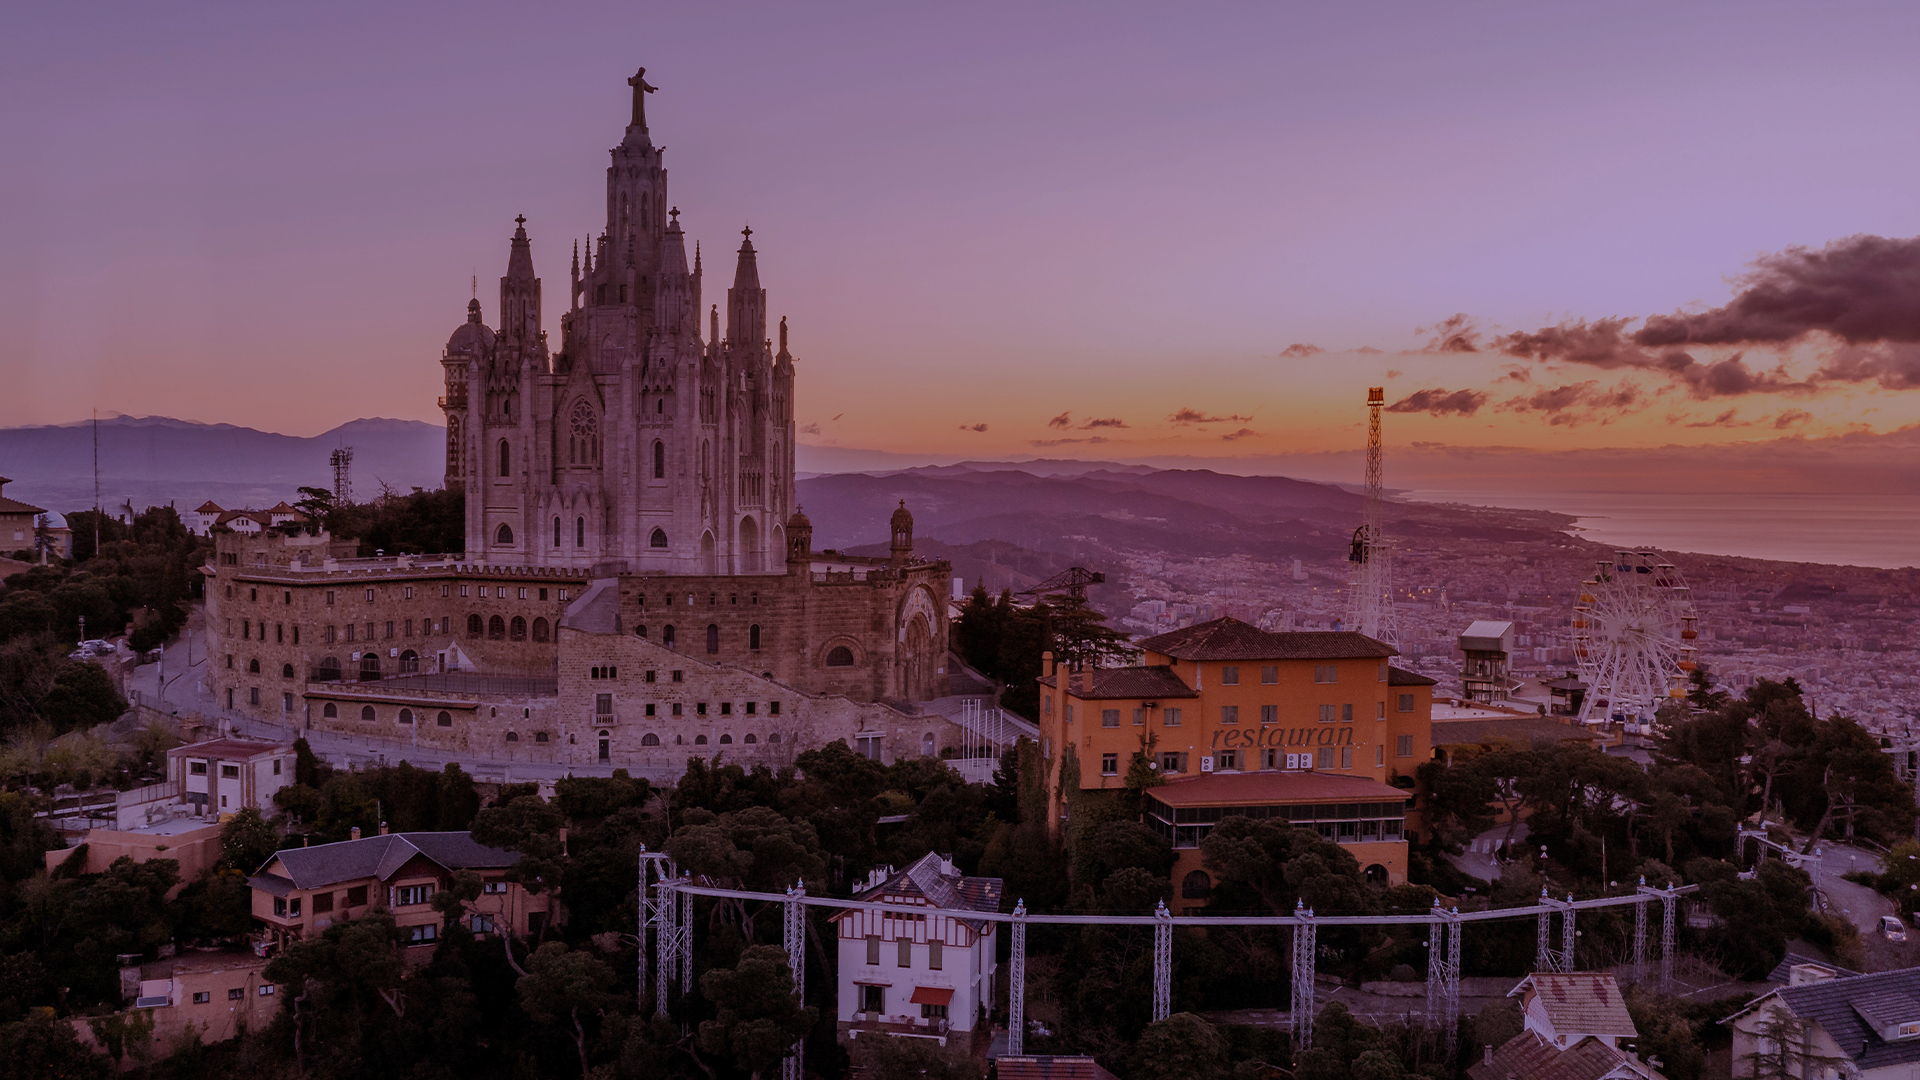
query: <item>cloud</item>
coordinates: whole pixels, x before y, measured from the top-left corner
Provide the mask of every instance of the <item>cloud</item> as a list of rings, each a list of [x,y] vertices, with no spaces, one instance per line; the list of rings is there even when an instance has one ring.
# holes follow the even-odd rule
[[[801,434],[812,435],[817,436],[821,434],[821,429],[819,423],[815,422],[809,422],[800,426],[797,431]]]
[[[1552,426],[1574,426],[1590,422],[1609,423],[1618,416],[1644,408],[1648,402],[1639,387],[1624,381],[1606,389],[1594,380],[1543,388],[1507,399],[1496,406],[1500,411],[1544,414]]]
[[[1041,439],[1029,440],[1030,445],[1037,447],[1050,447],[1071,444],[1102,444],[1112,441],[1105,437],[1099,436],[1081,437],[1050,439]]]
[[[1386,373],[1386,377],[1389,379],[1396,379],[1401,377],[1403,373],[1401,370],[1389,368]]]
[[[1634,338],[1642,346],[1788,343],[1818,330],[1853,345],[1871,342],[1920,342],[1920,237],[1900,239],[1855,234],[1817,250],[1798,246],[1758,259],[1740,280],[1741,289],[1727,305],[1701,312],[1649,317]]]
[[[1472,319],[1464,313],[1457,313],[1431,328],[1416,328],[1416,333],[1427,333],[1432,335],[1423,351],[1438,353],[1479,353],[1479,329]]]
[[[1070,412],[1063,412],[1057,416],[1050,419],[1047,423],[1048,427],[1059,429],[1064,429],[1071,426]]]
[[[971,425],[963,424],[959,426],[959,430],[965,431],[982,432],[986,432],[989,428],[988,423],[976,423]]]
[[[1244,423],[1252,420],[1251,416],[1232,415],[1226,416],[1211,416],[1188,407],[1183,407],[1167,417],[1167,422],[1176,425],[1185,425],[1189,424],[1202,425],[1227,422]]]
[[[1257,437],[1258,433],[1248,428],[1243,427],[1234,432],[1221,435],[1221,439],[1225,441],[1233,441],[1248,437]]]
[[[1772,420],[1772,427],[1777,430],[1785,430],[1793,426],[1806,423],[1812,419],[1811,414],[1805,410],[1795,409],[1784,410]]]
[[[1369,346],[1363,346],[1349,351],[1356,354],[1371,355],[1383,354],[1383,350]]]
[[[1850,345],[1837,350],[1827,358],[1817,375],[1824,380],[1853,383],[1875,381],[1884,389],[1920,389],[1920,348],[1908,343],[1889,342],[1872,345]]]
[[[1284,359],[1306,359],[1325,351],[1322,347],[1308,343],[1298,342],[1291,344],[1280,352],[1279,356]]]
[[[1448,414],[1472,416],[1488,401],[1488,393],[1466,389],[1450,392],[1442,388],[1431,388],[1419,390],[1386,407],[1386,411],[1394,413],[1428,413],[1436,417]]]
[[[1689,428],[1742,427],[1751,426],[1750,422],[1737,421],[1737,409],[1728,409],[1711,419],[1689,422],[1684,425]],[[1669,417],[1669,422],[1676,418]]]
[[[1794,377],[1781,366],[1759,372],[1746,366],[1742,353],[1722,360],[1702,362],[1686,352],[1675,349],[1654,351],[1640,345],[1637,335],[1626,334],[1628,319],[1613,317],[1591,321],[1575,320],[1529,332],[1515,332],[1500,336],[1491,343],[1496,350],[1521,359],[1547,363],[1555,362],[1606,370],[1639,370],[1654,373],[1684,387],[1696,400],[1759,393],[1809,393],[1818,389],[1814,381]],[[1500,378],[1528,381],[1531,375],[1519,368]],[[1863,378],[1880,376],[1878,368]]]
[[[1090,419],[1080,426],[1080,430],[1107,428],[1124,429],[1130,426],[1122,419],[1109,417],[1109,418]]]

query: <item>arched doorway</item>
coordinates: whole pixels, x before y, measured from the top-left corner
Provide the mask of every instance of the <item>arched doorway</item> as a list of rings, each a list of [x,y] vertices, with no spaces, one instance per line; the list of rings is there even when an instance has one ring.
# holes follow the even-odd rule
[[[379,657],[374,652],[367,652],[362,654],[359,671],[359,681],[378,681],[381,677],[381,667]]]
[[[903,658],[902,687],[903,695],[914,700],[932,697],[929,686],[931,673],[932,633],[925,615],[917,612],[908,623],[905,644],[905,654]]]
[[[703,533],[701,543],[701,559],[702,573],[709,576],[716,574],[716,548],[715,541],[712,531]]]
[[[402,652],[399,658],[399,671],[403,674],[415,674],[419,672],[419,655],[414,651],[410,649]]]
[[[751,516],[741,518],[738,529],[737,564],[742,572],[753,573],[762,570],[762,562],[758,526]]]

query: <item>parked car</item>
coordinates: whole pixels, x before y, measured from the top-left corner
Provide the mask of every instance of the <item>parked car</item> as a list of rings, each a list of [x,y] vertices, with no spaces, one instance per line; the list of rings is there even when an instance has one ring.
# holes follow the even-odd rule
[[[1880,925],[1883,933],[1888,940],[1896,942],[1904,942],[1906,938],[1906,926],[1898,916],[1887,915],[1880,918]]]

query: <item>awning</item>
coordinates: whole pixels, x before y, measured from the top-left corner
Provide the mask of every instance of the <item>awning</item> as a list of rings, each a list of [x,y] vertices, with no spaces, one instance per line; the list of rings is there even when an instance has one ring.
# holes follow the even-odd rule
[[[945,1006],[950,1004],[954,993],[953,988],[916,987],[910,999],[910,1004]]]

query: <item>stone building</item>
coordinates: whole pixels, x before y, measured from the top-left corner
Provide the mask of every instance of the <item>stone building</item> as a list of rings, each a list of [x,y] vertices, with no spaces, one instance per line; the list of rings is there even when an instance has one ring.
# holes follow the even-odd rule
[[[793,357],[764,339],[766,307],[750,242],[740,250],[725,337],[716,310],[703,341],[699,327],[700,265],[686,269],[683,238],[641,110],[645,83],[635,76],[633,114],[607,176],[608,226],[576,271],[560,349],[550,351],[539,318],[540,289],[523,220],[510,243],[499,329],[485,326],[476,300],[446,348],[447,484],[466,493],[465,553],[369,558],[301,522],[237,516],[214,526],[215,562],[206,568],[211,690],[227,709],[289,725],[350,731],[517,760],[684,767],[687,747],[733,745],[735,755],[775,759],[833,738],[850,738],[878,757],[937,751],[956,740],[911,704],[947,696],[950,564],[913,556],[913,518],[903,503],[892,517],[887,557],[812,551],[812,523],[791,503]],[[752,731],[718,722],[749,716],[764,723]]]

